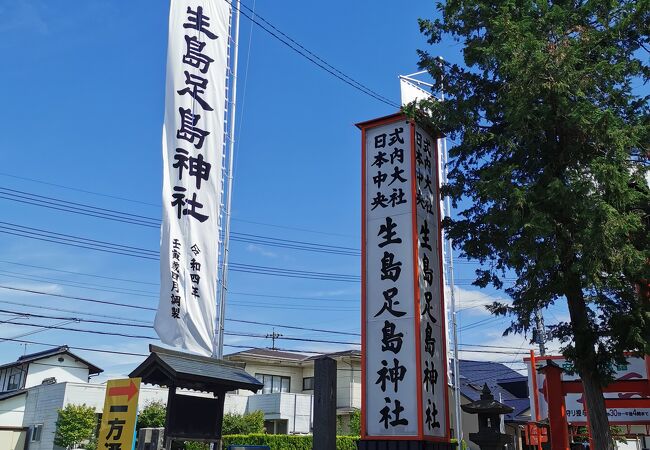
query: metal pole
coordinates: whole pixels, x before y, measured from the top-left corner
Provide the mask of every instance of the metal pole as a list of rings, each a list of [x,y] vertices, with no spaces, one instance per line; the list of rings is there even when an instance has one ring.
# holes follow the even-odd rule
[[[541,311],[538,307],[535,311],[535,315],[536,329],[537,339],[540,351],[540,356],[546,356],[546,348],[545,346],[546,336],[543,318]]]
[[[240,1],[236,0],[235,12],[235,25],[231,33],[233,40],[233,58],[231,62],[231,74],[232,78],[229,111],[229,142],[228,157],[227,184],[224,220],[224,230],[223,255],[221,273],[221,285],[219,305],[218,336],[218,346],[214,355],[218,358],[223,358],[223,347],[225,308],[226,304],[229,245],[232,193],[233,179],[233,167],[235,135],[236,90],[237,82],[238,54],[238,43],[240,12]]]
[[[458,448],[462,450],[462,442],[463,436],[461,415],[460,392],[460,369],[458,351],[458,341],[457,318],[455,292],[453,251],[451,239],[445,233],[445,243],[447,251],[448,269],[448,277],[450,292],[450,302],[452,317],[453,349],[453,380],[455,411],[455,425],[456,435],[458,442]],[[442,138],[443,153],[442,151],[444,171],[442,173],[443,177],[443,181],[446,185],[448,171],[447,167],[448,159],[448,153],[446,136]],[[448,195],[445,200],[445,211],[447,216],[451,217],[451,203]],[[445,102],[444,89],[444,78],[440,85],[441,95],[441,101]],[[443,57],[439,57],[439,61],[443,61]]]

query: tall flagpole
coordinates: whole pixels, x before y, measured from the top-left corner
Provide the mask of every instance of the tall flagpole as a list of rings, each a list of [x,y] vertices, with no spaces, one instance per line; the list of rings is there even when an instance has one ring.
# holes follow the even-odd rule
[[[229,110],[229,142],[228,157],[227,184],[224,220],[224,229],[223,254],[221,272],[221,285],[219,303],[219,312],[217,330],[214,331],[218,335],[217,346],[214,357],[223,358],[224,336],[224,323],[226,307],[229,246],[231,213],[233,176],[233,169],[235,134],[236,90],[237,82],[238,58],[238,45],[240,13],[240,1],[237,0],[234,5],[231,3],[235,16],[234,25],[231,29],[232,45],[234,46],[232,54],[231,67],[231,90]]]
[[[448,233],[445,233],[445,241],[448,264],[448,276],[450,295],[450,301],[452,321],[453,345],[453,386],[455,402],[455,425],[456,435],[458,442],[458,450],[462,449],[462,442],[463,436],[460,397],[460,371],[457,320],[457,314],[455,294],[454,266],[453,249],[451,240],[448,236]],[[443,161],[444,169],[442,172],[443,178],[443,182],[447,184],[448,166],[448,157],[447,140],[444,136],[442,140],[443,148]],[[446,215],[451,218],[451,206],[450,197],[446,195],[445,202]],[[444,78],[442,78],[440,87],[441,95],[441,101],[445,102],[444,83]],[[438,57],[442,63],[443,57]]]

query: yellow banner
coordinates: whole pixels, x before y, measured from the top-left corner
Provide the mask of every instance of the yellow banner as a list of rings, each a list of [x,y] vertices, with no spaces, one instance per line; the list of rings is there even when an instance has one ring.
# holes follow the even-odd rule
[[[134,442],[134,434],[141,378],[129,378],[127,379],[119,379],[107,381],[105,401],[99,434],[98,443],[97,448],[103,450],[132,450]]]

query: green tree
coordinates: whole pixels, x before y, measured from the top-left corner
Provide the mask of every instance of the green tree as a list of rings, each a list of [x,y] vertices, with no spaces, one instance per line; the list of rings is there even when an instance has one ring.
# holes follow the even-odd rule
[[[73,404],[68,404],[63,408],[58,410],[58,415],[54,440],[55,445],[66,448],[70,448],[75,447],[87,441],[91,441],[94,436],[96,425],[96,414],[94,408],[83,404],[79,405]]]
[[[481,262],[474,285],[502,287],[513,300],[508,304],[496,303],[489,308],[493,314],[510,316],[513,320],[505,332],[525,333],[533,328],[535,311],[565,301],[571,318],[550,328],[551,336],[560,340],[564,356],[573,362],[583,383],[596,449],[613,449],[602,390],[611,380],[613,362],[622,362],[625,350],[643,354],[649,352],[650,308],[648,304],[650,195],[647,182],[650,128],[647,99],[635,94],[635,87],[648,81],[648,25],[650,17],[648,0],[451,0],[438,4],[441,19],[420,21],[420,28],[432,45],[456,41],[462,46],[463,65],[443,61],[424,51],[419,51],[420,65],[445,87],[446,102],[427,101],[408,111],[447,135],[451,139],[449,181],[442,191],[459,211],[458,216],[443,223],[461,255]],[[504,286],[505,276],[516,278],[512,285]]]
[[[138,416],[137,423],[137,429],[144,428],[159,428],[165,426],[166,410],[166,404],[161,401],[153,401],[146,404]]]
[[[264,423],[264,412],[259,410],[242,415],[234,414],[225,414],[223,418],[222,435],[245,434],[257,434],[265,432]]]

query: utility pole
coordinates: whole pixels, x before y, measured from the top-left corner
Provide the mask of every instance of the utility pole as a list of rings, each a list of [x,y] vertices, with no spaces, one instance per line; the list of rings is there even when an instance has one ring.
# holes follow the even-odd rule
[[[272,345],[271,350],[276,350],[275,344],[275,340],[283,336],[282,334],[278,333],[276,333],[274,328],[273,327],[273,331],[271,334],[267,334],[265,337],[267,338],[271,338],[272,340]]]
[[[535,311],[535,317],[536,329],[535,327],[536,342],[539,346],[540,356],[546,356],[546,349],[545,345],[546,339],[546,335],[543,317],[541,311],[538,307]]]

